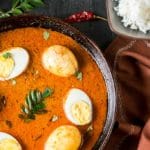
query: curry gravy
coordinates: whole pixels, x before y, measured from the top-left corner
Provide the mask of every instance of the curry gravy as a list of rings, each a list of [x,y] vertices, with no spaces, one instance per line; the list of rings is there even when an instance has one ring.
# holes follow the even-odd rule
[[[82,147],[85,150],[91,150],[98,138],[101,133],[106,119],[107,109],[107,93],[105,83],[102,74],[96,64],[88,53],[75,41],[71,38],[63,34],[59,33],[55,31],[48,30],[50,33],[48,40],[43,39],[43,32],[47,29],[37,28],[23,28],[21,29],[17,29],[10,31],[0,33],[0,51],[13,47],[22,47],[26,49],[29,53],[30,57],[30,62],[28,67],[25,72],[15,79],[17,84],[13,85],[11,80],[2,82],[0,80],[0,95],[4,95],[6,98],[6,106],[0,113],[0,131],[4,132],[9,133],[15,137],[20,143],[25,150],[43,150],[46,141],[48,137],[55,128],[61,125],[71,125],[70,121],[68,121],[64,113],[63,106],[63,99],[66,93],[73,87],[81,89],[86,92],[91,99],[93,106],[93,120],[91,124],[93,125],[93,130],[89,137],[87,138]],[[44,49],[48,47],[56,44],[65,46],[72,50],[76,57],[78,61],[79,65],[79,70],[83,73],[83,77],[82,81],[77,80],[76,76],[73,76],[66,78],[56,76],[52,74],[43,68],[41,61],[41,59]],[[38,89],[42,92],[46,87],[50,87],[54,89],[54,94],[46,99],[46,108],[48,111],[48,113],[40,115],[36,115],[36,120],[26,123],[17,116],[20,114],[20,108],[21,104],[24,104],[26,95],[31,89]],[[82,135],[87,131],[88,126],[79,127],[78,127]],[[58,120],[54,122],[50,121],[53,115],[58,115]],[[11,121],[13,127],[10,127],[6,124],[6,120]]]

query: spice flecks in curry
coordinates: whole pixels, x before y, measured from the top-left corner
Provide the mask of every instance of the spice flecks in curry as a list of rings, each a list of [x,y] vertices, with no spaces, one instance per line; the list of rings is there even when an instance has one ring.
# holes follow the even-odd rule
[[[73,125],[66,117],[63,108],[63,99],[66,94],[72,87],[82,89],[90,97],[93,107],[92,133],[88,139],[84,142],[83,149],[90,150],[93,146],[97,140],[103,128],[105,122],[107,110],[107,94],[104,80],[101,73],[96,64],[87,52],[75,41],[71,38],[55,31],[47,30],[50,35],[46,41],[43,37],[43,33],[46,29],[38,28],[23,28],[1,33],[0,34],[0,52],[6,49],[13,47],[21,47],[25,48],[28,52],[30,56],[30,61],[28,66],[24,73],[19,76],[15,78],[17,84],[13,85],[8,81],[0,82],[0,95],[6,97],[7,104],[0,113],[0,131],[9,133],[10,134],[17,138],[20,143],[25,150],[43,150],[45,142],[46,142],[50,134],[58,127],[62,125]],[[79,69],[83,76],[81,81],[79,80],[73,75],[66,78],[60,77],[52,74],[42,66],[42,60],[41,60],[44,50],[53,45],[60,45],[65,46],[71,50],[76,57],[79,65]],[[24,99],[27,93],[32,89],[37,89],[41,91],[46,87],[52,87],[55,91],[51,97],[49,97],[45,100],[46,106],[48,113],[41,115],[37,115],[35,120],[29,123],[25,123],[17,116],[20,112],[20,105],[24,103]],[[78,127],[82,135],[86,134],[89,125],[85,125],[87,126]],[[50,121],[51,116],[55,115],[56,113],[59,118],[57,121],[53,122]],[[11,129],[6,125],[5,120],[11,120],[13,125]],[[33,74],[33,70],[38,70],[38,75],[37,77]]]

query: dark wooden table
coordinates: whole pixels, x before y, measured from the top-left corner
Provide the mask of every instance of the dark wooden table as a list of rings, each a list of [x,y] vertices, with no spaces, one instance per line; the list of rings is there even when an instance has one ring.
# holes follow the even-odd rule
[[[86,10],[90,10],[101,16],[106,17],[106,13],[105,0],[45,0],[45,4],[47,5],[42,8],[38,8],[31,12],[31,13],[52,16],[60,18],[64,18],[71,14],[75,12]],[[103,50],[108,46],[115,37],[115,34],[111,32],[107,23],[108,22],[100,21],[92,21],[84,23],[79,23],[71,24],[77,28],[86,35],[97,43],[99,47]],[[0,0],[0,8],[8,9],[11,5],[11,1],[13,0]]]

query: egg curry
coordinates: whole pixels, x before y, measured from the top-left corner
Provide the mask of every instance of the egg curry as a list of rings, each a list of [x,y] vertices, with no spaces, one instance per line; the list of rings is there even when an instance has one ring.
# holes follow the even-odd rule
[[[83,47],[70,37],[58,32],[42,28],[22,28],[0,33],[0,150],[77,150],[81,149],[86,150],[91,150],[102,132],[105,123],[107,112],[107,92],[104,80],[102,74],[97,65],[90,55],[85,51]]]

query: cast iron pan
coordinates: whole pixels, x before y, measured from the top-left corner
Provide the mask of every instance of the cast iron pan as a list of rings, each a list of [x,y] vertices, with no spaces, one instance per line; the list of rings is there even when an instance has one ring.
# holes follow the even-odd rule
[[[36,27],[49,28],[69,36],[76,40],[79,44],[85,48],[85,49],[92,57],[97,64],[103,75],[106,84],[108,96],[108,107],[107,116],[103,130],[102,134],[100,134],[99,138],[93,148],[93,150],[102,150],[106,144],[109,138],[113,128],[115,120],[116,106],[116,93],[114,85],[114,83],[109,67],[106,62],[100,50],[94,42],[93,42],[84,35],[79,32],[78,30],[58,19],[50,17],[43,16],[39,16],[23,15],[24,16],[10,17],[5,19],[1,19],[0,22],[0,32],[6,31],[18,28],[29,27]]]

